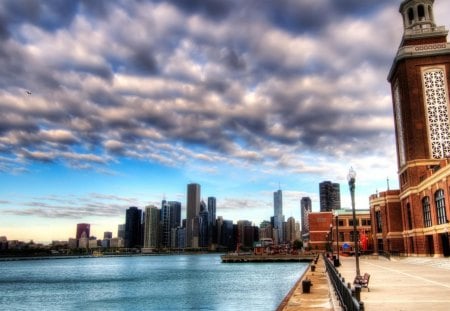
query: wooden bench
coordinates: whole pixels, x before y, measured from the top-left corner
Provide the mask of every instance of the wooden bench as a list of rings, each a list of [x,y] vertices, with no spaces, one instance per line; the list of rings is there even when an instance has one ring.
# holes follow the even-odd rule
[[[367,288],[370,293],[369,282],[370,278],[370,274],[366,273],[362,276],[357,276],[354,281],[354,284],[358,284],[359,285],[363,288]]]

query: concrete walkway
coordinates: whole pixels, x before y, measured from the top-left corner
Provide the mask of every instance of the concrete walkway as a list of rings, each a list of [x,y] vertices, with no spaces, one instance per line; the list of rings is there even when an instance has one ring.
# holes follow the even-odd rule
[[[362,275],[367,272],[371,275],[369,284],[370,292],[364,288],[361,293],[361,299],[364,303],[365,311],[384,310],[388,310],[392,311],[401,310],[407,311],[414,310],[445,311],[450,310],[450,259],[444,258],[394,258],[390,260],[380,257],[360,257],[360,271]],[[341,266],[338,270],[347,282],[352,282],[356,274],[356,265],[354,257],[346,257],[340,256]]]
[[[316,310],[319,311],[334,310],[330,292],[331,285],[329,282],[322,256],[321,255],[315,267],[316,268],[314,272],[309,268],[303,276],[297,283],[280,305],[276,311]],[[311,280],[312,286],[310,289],[310,293],[303,293],[302,280]]]

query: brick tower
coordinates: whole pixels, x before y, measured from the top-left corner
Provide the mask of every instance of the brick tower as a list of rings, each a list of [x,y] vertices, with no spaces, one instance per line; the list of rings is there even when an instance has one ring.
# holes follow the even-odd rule
[[[450,45],[447,41],[448,32],[444,26],[436,26],[433,11],[434,0],[403,0],[399,10],[403,18],[404,31],[400,46],[388,76],[392,93],[395,123],[398,169],[400,187],[398,195],[397,207],[388,212],[378,206],[377,200],[381,202],[381,197],[388,198],[387,193],[382,193],[376,197],[371,196],[371,208],[375,217],[377,212],[381,214],[374,220],[374,226],[378,226],[379,239],[384,238],[384,245],[378,244],[388,251],[398,251],[411,255],[450,255],[449,237],[450,225],[447,218],[449,213],[450,160],[449,86],[450,76]],[[392,236],[404,243],[395,250],[391,248]],[[396,223],[401,223],[401,229],[392,230],[386,227]],[[382,225],[384,230],[382,236],[380,230]],[[393,192],[388,194],[393,199]],[[396,215],[395,219],[389,214]]]

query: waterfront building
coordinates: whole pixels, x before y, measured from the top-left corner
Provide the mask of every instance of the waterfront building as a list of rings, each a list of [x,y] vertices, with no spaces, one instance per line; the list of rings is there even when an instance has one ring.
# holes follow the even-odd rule
[[[4,250],[8,249],[8,241],[6,236],[0,236],[0,250]]]
[[[172,229],[179,227],[181,224],[181,202],[163,200],[161,210],[161,248],[170,248],[172,239]]]
[[[89,239],[87,235],[86,231],[83,231],[79,239],[78,240],[78,248],[87,249],[89,246]]]
[[[120,238],[125,239],[125,224],[119,224],[118,226],[118,230],[117,237]]]
[[[209,221],[214,227],[216,224],[216,198],[214,197],[208,197],[207,202],[208,209],[209,215]]]
[[[69,238],[68,243],[68,248],[70,249],[74,249],[78,248],[78,239],[74,238]]]
[[[141,232],[142,228],[142,211],[136,207],[131,207],[126,210],[125,236],[125,247],[128,248],[138,247],[142,246],[142,236]]]
[[[123,248],[125,245],[124,239],[122,238],[116,237],[118,238],[112,238],[110,241],[110,247],[113,248]]]
[[[187,185],[187,202],[186,207],[187,213],[186,220],[187,248],[198,248],[199,230],[199,218],[198,216],[200,211],[201,189],[200,185],[196,183],[192,183]]]
[[[148,249],[153,250],[157,249],[159,246],[159,238],[160,216],[160,211],[157,207],[153,206],[147,206],[145,209],[145,215],[144,244],[144,248],[148,250]]]
[[[434,0],[403,0],[400,5],[399,11],[403,20],[403,36],[388,76],[392,94],[396,138],[399,190],[389,190],[370,196],[373,237],[375,252],[399,253],[407,255],[432,256],[450,256],[449,231],[450,197],[449,193],[450,173],[450,132],[449,111],[450,45],[447,41],[448,30],[435,24],[433,10]]]
[[[330,181],[324,181],[319,184],[320,204],[320,212],[326,212],[331,211],[336,209],[340,209],[341,205],[340,194],[340,186],[338,183],[334,183]]]
[[[233,221],[229,220],[223,220],[220,243],[221,246],[229,251],[234,251],[236,248],[236,240],[235,236],[236,236],[234,228]]]
[[[111,232],[107,231],[109,232],[104,232],[103,240],[104,239],[111,239],[112,237],[112,232]]]
[[[86,237],[89,238],[90,236],[90,224],[84,223],[79,223],[78,225],[77,223],[76,238],[76,239],[80,239],[84,231]]]
[[[302,240],[306,243],[309,239],[309,215],[312,211],[312,203],[310,198],[308,197],[302,197],[300,204],[301,208],[301,232]]]
[[[99,247],[98,242],[96,238],[97,237],[90,237],[88,241],[88,248],[91,249],[95,249]]]

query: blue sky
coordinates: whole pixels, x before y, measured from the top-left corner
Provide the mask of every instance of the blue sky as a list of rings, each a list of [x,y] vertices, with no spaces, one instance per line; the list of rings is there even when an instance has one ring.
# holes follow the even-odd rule
[[[391,189],[397,186],[394,128],[390,90],[386,78],[401,39],[402,20],[398,10],[401,0],[326,0],[230,1],[208,0],[128,1],[124,0],[72,1],[4,0],[0,4],[0,233],[11,239],[43,241],[64,240],[75,235],[76,222],[91,222],[93,233],[100,238],[105,230],[117,233],[117,225],[124,222],[125,209],[131,206],[159,205],[162,198],[186,202],[186,185],[191,182],[201,183],[203,198],[217,197],[217,215],[236,221],[244,218],[258,224],[273,214],[273,194],[280,186],[283,191],[284,214],[299,219],[300,197],[311,196],[314,210],[318,210],[318,183],[328,179],[341,184],[342,206],[350,206],[346,176],[351,165],[357,172],[357,208],[368,208],[368,195],[386,189],[386,178],[390,179]],[[450,3],[437,0],[434,7],[436,24],[449,27]]]

